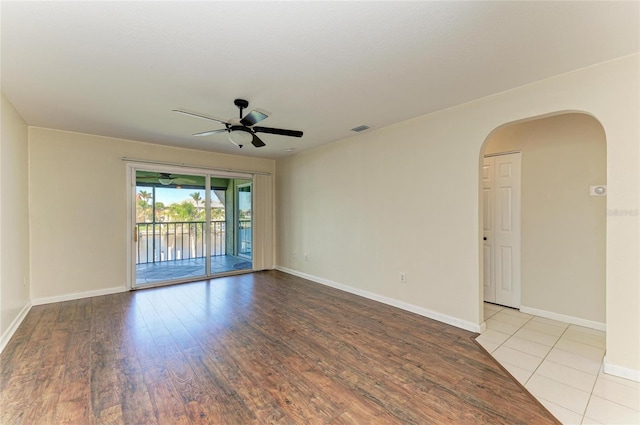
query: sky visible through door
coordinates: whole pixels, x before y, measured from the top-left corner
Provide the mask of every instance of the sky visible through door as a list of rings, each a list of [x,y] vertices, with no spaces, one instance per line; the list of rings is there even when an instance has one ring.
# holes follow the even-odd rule
[[[251,179],[232,179],[221,177],[136,170],[135,200],[134,281],[138,286],[180,280],[190,280],[222,273],[231,273],[252,268],[251,247]],[[208,177],[210,181],[209,204],[206,189]]]

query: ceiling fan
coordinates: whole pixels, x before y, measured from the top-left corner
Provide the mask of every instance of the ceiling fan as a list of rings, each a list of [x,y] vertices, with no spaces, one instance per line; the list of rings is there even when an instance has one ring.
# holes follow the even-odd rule
[[[147,175],[139,175],[136,177],[136,181],[142,183],[152,183],[150,184],[158,183],[164,186],[168,186],[174,184],[178,185],[185,184],[193,184],[198,182],[192,179],[186,178],[180,175],[173,175],[169,173],[150,173]]]
[[[256,133],[264,133],[295,137],[302,137],[303,133],[302,131],[263,127],[254,125],[269,117],[266,113],[255,110],[243,117],[243,110],[247,108],[249,104],[248,100],[240,99],[235,99],[234,103],[239,109],[239,118],[232,118],[228,120],[224,120],[197,113],[179,109],[174,109],[173,112],[177,112],[182,114],[219,122],[225,125],[225,128],[193,134],[193,136],[206,136],[224,132],[228,133],[229,140],[240,148],[245,144],[251,142],[252,145],[257,148],[265,146],[265,143],[258,137]]]

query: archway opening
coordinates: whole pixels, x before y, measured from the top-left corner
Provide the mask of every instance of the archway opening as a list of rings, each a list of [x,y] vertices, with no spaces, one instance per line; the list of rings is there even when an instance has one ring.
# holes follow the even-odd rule
[[[534,118],[502,126],[493,131],[486,139],[480,154],[480,176],[482,182],[484,158],[517,152],[521,155],[521,200],[519,217],[508,217],[520,223],[520,239],[514,243],[520,250],[520,263],[511,282],[520,284],[518,306],[522,312],[603,330],[605,326],[606,193],[594,193],[594,187],[606,187],[606,137],[602,125],[590,115],[572,112]],[[500,252],[500,246],[493,248],[493,258],[486,258],[488,249],[480,249],[480,266],[481,298],[489,284],[486,279],[496,279],[496,252]],[[494,217],[485,217],[505,205],[495,205],[490,213],[485,206],[486,195],[481,186],[479,199],[481,232],[501,227]],[[486,229],[488,223],[492,229]]]

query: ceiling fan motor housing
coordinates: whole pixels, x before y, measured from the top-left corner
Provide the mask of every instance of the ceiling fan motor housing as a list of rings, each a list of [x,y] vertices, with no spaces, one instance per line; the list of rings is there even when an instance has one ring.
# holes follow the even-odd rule
[[[242,110],[242,109],[246,109],[248,107],[249,103],[247,100],[241,99],[235,99],[234,102],[235,105]]]

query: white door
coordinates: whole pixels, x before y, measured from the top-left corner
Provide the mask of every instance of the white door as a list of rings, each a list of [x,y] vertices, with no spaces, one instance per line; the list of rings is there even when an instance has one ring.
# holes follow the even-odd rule
[[[494,249],[493,224],[495,220],[493,215],[494,193],[494,171],[495,157],[484,158],[482,173],[482,200],[483,222],[483,274],[484,296],[485,301],[494,303],[496,302],[494,258]]]
[[[483,229],[484,296],[486,301],[516,308],[520,307],[520,266],[521,262],[520,243],[520,214],[521,192],[520,188],[521,158],[520,153],[509,154],[489,157],[484,158],[482,177]]]

